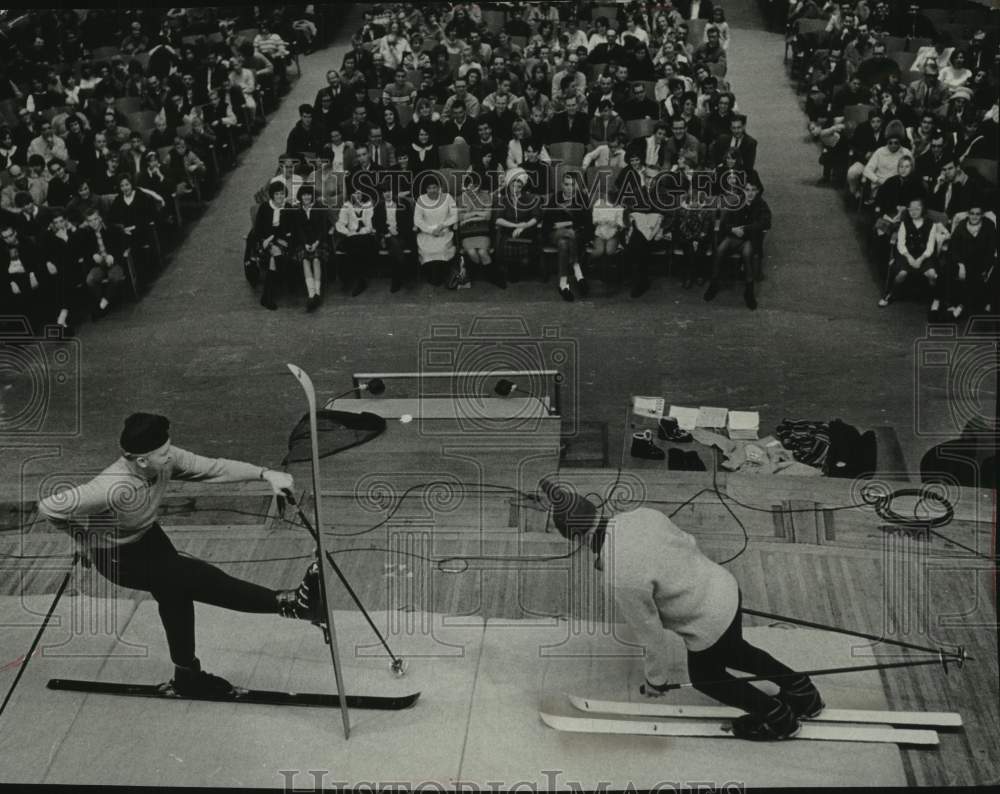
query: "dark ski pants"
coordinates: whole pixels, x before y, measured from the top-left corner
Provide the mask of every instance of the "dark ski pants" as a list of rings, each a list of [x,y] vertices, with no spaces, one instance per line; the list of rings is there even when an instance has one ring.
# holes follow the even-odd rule
[[[753,714],[767,714],[775,705],[772,698],[750,683],[741,683],[727,671],[726,667],[759,676],[764,676],[781,687],[800,686],[808,679],[780,662],[766,652],[748,643],[742,636],[742,593],[734,620],[717,642],[705,650],[697,652],[688,652],[687,660],[690,679],[696,689],[720,702]]]
[[[172,660],[176,665],[190,666],[195,658],[195,601],[242,612],[261,613],[277,613],[276,591],[231,576],[202,560],[179,553],[158,523],[149,528],[140,540],[123,546],[97,549],[91,552],[92,562],[102,575],[119,586],[150,592],[157,602]]]

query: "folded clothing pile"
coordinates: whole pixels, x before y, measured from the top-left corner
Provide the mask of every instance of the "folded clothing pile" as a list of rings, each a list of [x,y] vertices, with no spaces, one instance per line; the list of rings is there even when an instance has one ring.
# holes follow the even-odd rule
[[[851,477],[874,472],[877,464],[877,441],[874,431],[869,430],[863,434],[855,427],[837,419],[827,422],[785,419],[776,429],[775,435],[786,449],[790,449],[796,461],[818,468],[828,476]]]

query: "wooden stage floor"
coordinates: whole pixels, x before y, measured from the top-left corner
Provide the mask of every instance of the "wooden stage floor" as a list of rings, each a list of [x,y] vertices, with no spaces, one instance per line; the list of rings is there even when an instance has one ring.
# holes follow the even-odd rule
[[[826,677],[819,682],[832,706],[961,712],[964,729],[942,733],[934,750],[802,742],[764,748],[717,740],[613,738],[558,734],[540,723],[536,711],[545,697],[567,690],[620,699],[635,691],[641,664],[634,655],[593,655],[612,636],[619,651],[624,630],[584,557],[507,561],[502,556],[547,557],[568,552],[567,543],[547,530],[545,517],[505,494],[463,499],[450,503],[415,497],[403,504],[359,503],[353,493],[324,492],[329,537],[340,565],[398,653],[411,657],[411,673],[400,681],[389,676],[386,660],[341,587],[334,593],[349,690],[392,694],[418,687],[424,692],[416,708],[400,714],[357,713],[355,735],[344,745],[337,714],[323,710],[166,703],[49,692],[43,685],[48,677],[84,677],[134,681],[160,681],[169,673],[154,604],[142,594],[105,587],[102,579],[78,568],[58,614],[0,726],[0,782],[172,783],[176,785],[282,786],[281,770],[328,769],[333,779],[465,782],[532,780],[547,785],[546,769],[591,788],[607,776],[612,785],[710,780],[758,785],[985,785],[1000,776],[995,737],[1000,734],[994,578],[988,560],[974,558],[954,543],[886,532],[870,509],[835,510],[853,501],[851,482],[718,475],[715,485],[747,529],[747,549],[728,565],[741,584],[746,607],[929,645],[962,644],[975,659],[959,670],[930,666]],[[217,563],[233,574],[276,587],[294,587],[311,551],[305,531],[279,519],[260,487],[178,485],[162,519],[178,548]],[[333,691],[328,655],[313,628],[267,616],[238,615],[199,605],[199,652],[209,668],[247,685]],[[694,496],[674,517],[714,560],[725,560],[741,550],[745,537],[713,490],[712,473],[641,473],[617,478],[633,495],[669,513]],[[5,691],[26,649],[68,562],[60,559],[3,559],[0,689]],[[802,668],[901,660],[890,645],[853,644],[850,638],[747,618],[755,639]],[[960,490],[951,493],[956,519],[940,531],[946,538],[989,554],[992,511],[989,492]],[[59,555],[69,552],[66,539],[39,526],[27,534],[0,534],[0,554]],[[601,494],[617,480],[615,471],[575,469],[564,476],[581,488]],[[549,656],[538,649],[556,645],[560,655]],[[443,562],[448,555],[484,557]],[[386,525],[370,529],[398,506]]]

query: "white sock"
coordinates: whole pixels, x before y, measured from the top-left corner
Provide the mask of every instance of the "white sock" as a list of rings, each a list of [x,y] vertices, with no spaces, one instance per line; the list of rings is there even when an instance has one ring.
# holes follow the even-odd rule
[[[109,301],[105,298],[102,297],[99,304],[100,309],[104,309],[109,305]]]
[[[584,276],[581,268],[579,263],[574,263],[573,266],[574,275],[577,280],[583,280]]]
[[[68,311],[67,309],[62,309],[59,314],[57,320],[57,324],[64,327],[67,325]]]
[[[562,276],[559,281],[559,290],[568,289],[568,277]]]
[[[307,292],[308,297],[313,297],[315,287],[314,286],[314,281],[312,275],[305,275],[305,281]]]
[[[934,299],[931,304],[930,309],[930,311],[936,311],[939,309],[940,305],[940,300],[938,299]]]

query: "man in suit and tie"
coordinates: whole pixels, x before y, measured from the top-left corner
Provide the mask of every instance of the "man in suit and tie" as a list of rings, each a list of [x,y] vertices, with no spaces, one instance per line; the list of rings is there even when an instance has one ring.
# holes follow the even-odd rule
[[[367,143],[370,129],[374,126],[367,118],[367,107],[362,104],[358,104],[354,107],[352,118],[344,122],[341,126],[341,131],[344,139],[352,142],[356,146]]]
[[[77,173],[88,179],[92,179],[103,173],[106,167],[106,159],[109,152],[105,131],[95,131],[92,137],[91,143],[83,152],[78,161]]]
[[[335,69],[329,69],[326,74],[327,85],[319,89],[314,100],[313,107],[318,108],[322,106],[322,100],[324,96],[330,96],[335,123],[339,124],[346,119],[349,113],[347,99],[347,93],[344,89],[339,72]]]
[[[737,150],[741,158],[746,172],[754,171],[757,147],[757,141],[745,131],[747,117],[742,114],[735,114],[730,122],[730,133],[719,136],[713,144],[712,155],[712,163],[717,164],[722,162],[726,152],[731,149]]]
[[[382,176],[379,170],[373,166],[369,145],[361,144],[354,148],[354,166],[348,174],[346,182],[347,196],[359,191],[374,201],[381,193],[381,182]]]
[[[373,167],[377,172],[388,169],[395,165],[395,158],[394,147],[383,140],[383,133],[380,127],[374,126],[369,129],[368,146]]]

